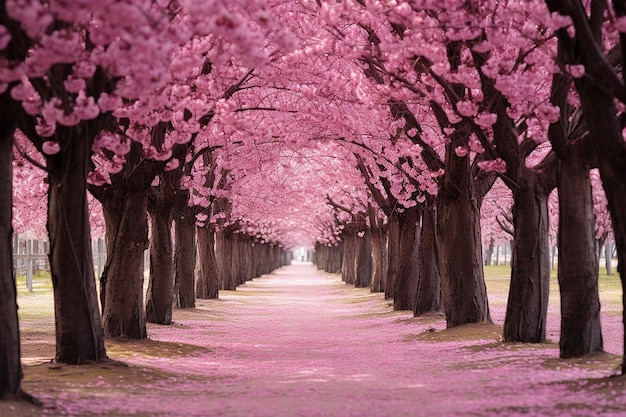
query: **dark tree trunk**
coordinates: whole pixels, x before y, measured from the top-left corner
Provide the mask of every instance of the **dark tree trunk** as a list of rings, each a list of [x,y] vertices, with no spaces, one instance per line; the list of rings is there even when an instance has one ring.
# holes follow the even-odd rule
[[[426,206],[422,215],[422,227],[420,235],[419,250],[419,276],[417,286],[417,292],[415,301],[414,314],[416,317],[429,312],[442,312],[442,299],[441,276],[438,262],[436,225],[436,207]]]
[[[173,311],[174,291],[173,256],[173,245],[171,231],[173,221],[170,208],[161,206],[157,203],[155,210],[151,212],[150,265],[149,280],[146,298],[146,318],[148,322],[165,325],[171,324]]]
[[[196,231],[195,218],[190,207],[185,205],[184,209],[177,211],[177,216],[175,222],[175,244],[174,259],[175,281],[175,306],[178,308],[194,308],[196,295],[195,288],[195,279],[196,277],[194,269],[196,265]]]
[[[420,232],[418,223],[421,213],[421,207],[416,206],[406,209],[404,213],[397,215],[399,223],[399,256],[398,260],[399,264],[395,282],[394,299],[394,310],[413,310],[415,306],[415,297],[417,293],[417,285],[419,273],[419,246]]]
[[[219,286],[219,271],[215,251],[215,233],[207,226],[197,227],[197,251],[198,251],[196,271],[198,277],[196,290],[198,298],[205,299],[214,299],[218,298]]]
[[[254,244],[251,238],[247,238],[242,240],[242,256],[243,254],[242,266],[244,274],[245,282],[259,276],[256,271],[255,264],[253,256],[253,252]]]
[[[489,245],[485,256],[485,266],[490,266],[492,265],[493,251],[494,253],[495,243],[493,236],[489,241]]]
[[[231,256],[229,260],[230,264],[230,269],[232,274],[233,284],[233,289],[245,282],[242,276],[242,268],[241,266],[242,256],[240,240],[240,233],[231,233],[229,241],[231,248]]]
[[[330,267],[328,272],[340,274],[342,269],[343,251],[343,243],[339,241],[339,244],[331,248],[332,252],[331,253],[331,260]]]
[[[371,213],[374,211],[370,208],[371,242],[372,268],[372,277],[370,286],[371,292],[383,292],[384,290],[387,279],[388,267],[387,262],[386,239],[386,232],[385,227],[379,219]]]
[[[618,269],[623,288],[626,276],[626,246],[626,149],[622,134],[622,129],[616,116],[613,98],[605,89],[599,87],[591,80],[584,77],[575,81],[577,89],[580,95],[585,118],[590,129],[594,153],[597,157],[604,190],[607,198],[609,211],[611,215],[618,258]],[[588,313],[593,315],[593,301],[588,301]],[[622,291],[622,303],[626,307],[626,292]],[[593,284],[588,281],[580,284],[589,286],[588,289],[593,290]],[[622,361],[622,374],[626,374],[626,362]],[[626,322],[626,308],[623,308],[623,321]],[[626,350],[626,338],[624,338],[624,346]],[[588,345],[598,344],[598,340]],[[589,266],[592,261],[589,257]]]
[[[144,280],[144,253],[148,245],[148,229],[147,212],[148,190],[140,190],[133,192],[126,192],[118,189],[116,195],[102,201],[107,233],[107,260],[101,279],[101,299],[103,307],[103,320],[106,337],[127,337],[133,339],[146,338],[146,323],[143,286]]]
[[[56,339],[56,360],[63,363],[76,364],[98,361],[106,358],[103,329],[99,309],[95,281],[87,198],[86,179],[91,150],[90,139],[79,136],[75,129],[59,128],[56,135],[65,135],[59,141],[61,145],[61,152],[47,159],[48,174],[48,219],[47,226],[50,245],[49,254],[50,268],[54,292]]]
[[[394,296],[398,272],[400,265],[400,227],[398,217],[396,213],[392,212],[388,219],[387,240],[387,255],[388,268],[387,281],[385,287],[385,299],[394,299]]]
[[[325,246],[318,242],[315,244],[315,251],[313,255],[313,262],[317,268],[325,271],[329,273],[341,274],[342,270],[343,242],[341,242],[337,245],[333,246]]]
[[[613,250],[612,247],[612,243],[610,239],[607,239],[606,243],[605,244],[605,266],[607,275],[613,275],[612,264],[612,254]]]
[[[575,152],[572,152],[567,160],[559,161],[558,177],[559,195],[559,254],[558,273],[561,302],[561,319],[560,358],[580,357],[603,351],[603,344],[600,320],[600,304],[598,290],[599,259],[595,234],[595,220],[593,208],[593,202],[589,172],[590,167],[585,163],[582,155],[578,158],[574,158]]]
[[[0,238],[0,336],[0,389],[0,399],[9,396],[18,396],[21,392],[22,370],[20,360],[20,339],[16,297],[16,289],[12,256],[12,175],[13,135],[15,128],[15,116],[20,105],[12,102],[6,93],[0,96],[0,176]]]
[[[355,284],[356,282],[355,272],[356,260],[356,233],[353,225],[349,224],[345,226],[342,235],[343,248],[342,265],[342,280],[347,284]]]
[[[355,286],[362,288],[369,287],[371,282],[372,274],[372,255],[371,232],[369,228],[366,228],[361,238],[358,234],[356,238],[355,263]]]
[[[231,260],[233,256],[232,249],[232,232],[228,230],[221,230],[216,233],[216,257],[219,273],[220,283],[219,290],[235,290],[237,286],[235,280],[231,265]]]
[[[438,244],[444,306],[448,328],[470,323],[491,322],[483,270],[482,244],[480,229],[480,203],[476,196],[476,181],[472,176],[469,164],[469,158],[459,158],[454,151],[456,143],[447,145],[446,158],[446,170],[439,192],[437,202],[437,224]]]
[[[160,182],[158,186],[152,188],[149,196],[148,207],[151,217],[150,271],[148,291],[146,297],[146,317],[149,322],[165,325],[171,324],[175,297],[174,288],[175,282],[174,251],[172,233],[173,220],[175,209],[182,205],[186,207],[188,193],[179,190],[184,166],[182,162],[177,169],[160,173]],[[195,265],[191,263],[187,266],[191,269]],[[158,130],[159,134],[164,130]]]
[[[548,303],[550,271],[550,252],[548,236],[549,231],[547,193],[543,188],[540,178],[529,170],[525,176],[517,177],[518,187],[514,188],[513,223],[515,235],[512,245],[511,270],[511,281],[504,325],[503,340],[510,342],[541,343],[547,338],[545,329]]]

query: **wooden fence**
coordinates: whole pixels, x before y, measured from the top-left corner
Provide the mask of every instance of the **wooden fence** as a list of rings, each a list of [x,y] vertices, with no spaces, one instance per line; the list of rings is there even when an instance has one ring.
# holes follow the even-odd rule
[[[33,277],[36,272],[41,271],[50,272],[50,268],[48,258],[49,243],[44,240],[40,240],[32,238],[23,238],[17,235],[13,235],[13,262],[14,272],[16,276],[26,277],[26,285],[28,292],[33,292]],[[94,272],[96,277],[100,277],[106,261],[106,250],[103,237],[92,241],[94,265]]]

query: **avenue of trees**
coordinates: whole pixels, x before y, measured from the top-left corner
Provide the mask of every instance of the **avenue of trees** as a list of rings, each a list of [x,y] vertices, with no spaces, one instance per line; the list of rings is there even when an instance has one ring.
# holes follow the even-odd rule
[[[626,10],[622,2],[603,0],[449,0],[433,1],[209,0],[9,0],[0,3],[0,392],[0,397],[22,395],[19,332],[11,246],[13,231],[31,230],[47,235],[55,305],[56,361],[75,364],[107,360],[104,338],[146,338],[146,322],[171,325],[173,308],[193,308],[196,298],[210,298],[290,262],[291,247],[312,247],[317,268],[342,275],[344,282],[385,294],[396,310],[413,310],[415,315],[443,312],[448,327],[491,321],[483,272],[484,248],[505,239],[512,243],[511,283],[503,334],[505,342],[544,343],[552,246],[558,246],[558,279],[561,298],[560,357],[586,356],[603,350],[598,291],[599,245],[614,240],[619,266],[626,262],[626,147],[623,132],[626,86],[623,74]],[[106,235],[107,262],[101,277],[94,277],[91,237]],[[149,250],[148,292],[144,300],[144,253]]]

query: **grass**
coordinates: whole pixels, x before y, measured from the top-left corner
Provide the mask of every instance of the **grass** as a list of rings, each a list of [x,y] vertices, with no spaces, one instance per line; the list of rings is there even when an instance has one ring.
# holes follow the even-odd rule
[[[510,265],[501,265],[493,266],[484,266],[485,280],[489,291],[504,291],[508,292],[511,270]],[[607,275],[606,270],[603,266],[599,272],[599,289],[601,298],[605,298],[607,302],[621,302],[622,285],[618,274]],[[552,269],[550,276],[550,282],[551,294],[558,293],[559,288],[557,278],[557,269]]]

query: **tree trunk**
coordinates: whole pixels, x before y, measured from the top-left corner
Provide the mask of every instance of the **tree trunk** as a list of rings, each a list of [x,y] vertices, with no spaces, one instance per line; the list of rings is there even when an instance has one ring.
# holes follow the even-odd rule
[[[16,289],[12,256],[12,168],[13,146],[13,133],[15,129],[15,113],[20,104],[5,104],[10,100],[6,92],[2,95],[0,109],[0,179],[0,241],[0,332],[1,336],[0,341],[0,399],[9,396],[18,396],[21,392],[22,370],[20,360],[20,339],[16,297]]]
[[[612,254],[613,250],[612,247],[612,243],[610,239],[607,239],[605,245],[605,266],[607,275],[613,275],[612,264]]]
[[[219,271],[215,251],[215,233],[207,226],[197,227],[197,249],[198,253],[196,271],[197,269],[197,297],[203,299],[214,299],[218,298],[219,284]]]
[[[365,288],[370,286],[372,275],[372,255],[371,232],[369,228],[366,228],[361,238],[358,234],[355,240],[356,245],[355,256],[355,287]]]
[[[472,178],[468,158],[458,158],[449,143],[446,155],[446,172],[437,198],[437,222],[438,244],[444,306],[448,328],[470,323],[491,322],[483,270],[482,244],[480,229],[480,205],[474,190],[476,180]]]
[[[603,344],[600,320],[600,304],[598,290],[599,263],[597,245],[595,237],[595,222],[591,184],[589,176],[589,166],[584,163],[581,154],[578,159],[573,157],[559,162],[558,178],[559,196],[559,255],[558,274],[561,302],[561,321],[560,358],[580,357],[603,351]]]
[[[495,246],[495,242],[493,237],[492,237],[489,242],[485,258],[485,266],[491,266],[492,264],[492,260]]]
[[[233,272],[231,266],[231,260],[233,256],[232,251],[232,233],[228,230],[221,230],[216,233],[216,259],[219,272],[220,283],[219,290],[236,290],[236,285]]]
[[[415,306],[415,297],[417,293],[417,285],[419,273],[419,247],[420,231],[418,223],[422,211],[420,207],[417,206],[406,209],[405,212],[397,216],[399,223],[399,246],[398,271],[396,275],[394,295],[394,310],[413,310]]]
[[[508,342],[543,343],[546,338],[546,322],[549,290],[550,268],[550,251],[548,235],[549,229],[547,195],[537,175],[529,171],[526,175],[518,177],[518,187],[514,189],[513,222],[515,236],[512,244],[511,267],[511,281],[504,325],[503,339]]]
[[[230,237],[229,242],[231,246],[231,255],[230,259],[229,259],[233,282],[233,289],[245,282],[242,276],[242,253],[241,249],[242,249],[240,242],[241,238],[239,233],[232,233]]]
[[[388,268],[387,281],[385,287],[385,299],[394,299],[394,295],[398,272],[400,264],[400,227],[397,213],[392,212],[388,219],[387,240],[387,255]]]
[[[339,242],[338,246],[332,246],[332,251],[331,266],[329,272],[337,274],[340,274],[342,269],[343,249],[343,243]]]
[[[386,233],[385,228],[381,221],[373,215],[371,208],[370,210],[371,240],[372,270],[372,277],[370,286],[371,292],[383,292],[387,276],[388,269],[387,262],[386,239]]]
[[[102,201],[108,239],[107,244],[107,260],[101,280],[101,298],[103,309],[104,332],[107,337],[127,337],[133,339],[141,339],[146,337],[146,323],[143,286],[144,280],[144,253],[148,245],[148,231],[147,212],[148,190],[140,190],[133,192],[124,192],[119,189],[117,195]]]
[[[247,281],[259,276],[256,270],[253,254],[254,248],[254,244],[251,238],[247,238],[242,241],[243,250],[242,251],[243,257],[242,268],[243,266],[245,280]]]
[[[175,282],[175,306],[178,308],[194,308],[196,295],[195,288],[195,280],[196,276],[194,270],[196,263],[196,231],[195,218],[190,208],[186,206],[182,211],[178,212],[175,222],[175,239],[174,260]]]
[[[165,325],[171,324],[172,319],[174,296],[173,250],[171,230],[173,221],[170,209],[157,203],[155,209],[151,214],[150,263],[149,282],[146,297],[146,318],[148,322]]]
[[[91,149],[90,140],[79,135],[74,129],[59,128],[56,135],[66,134],[69,139],[61,140],[62,145],[60,153],[47,158],[48,176],[48,219],[47,226],[50,245],[49,254],[50,268],[54,292],[56,339],[56,361],[71,364],[99,361],[106,358],[103,329],[99,309],[95,281],[87,198],[86,180]]]
[[[342,280],[347,284],[355,284],[356,282],[355,272],[356,258],[356,233],[353,225],[349,224],[345,226],[342,235],[343,248],[342,265]]]
[[[592,80],[587,77],[575,80],[577,89],[580,95],[585,118],[590,130],[595,154],[598,160],[599,169],[608,204],[609,211],[611,215],[618,258],[618,268],[623,289],[626,278],[626,216],[626,171],[624,167],[626,163],[626,152],[620,124],[616,116],[613,98],[609,92],[597,86]],[[626,375],[626,361],[622,361],[621,373]],[[622,291],[622,305],[626,307],[626,292]],[[623,321],[626,322],[626,308],[623,309]],[[626,336],[622,347],[626,353]]]
[[[416,317],[429,312],[442,312],[442,299],[441,276],[439,268],[438,259],[436,227],[436,207],[427,206],[423,212],[422,219],[422,229],[420,234],[419,251],[419,274],[415,301],[414,314]]]

